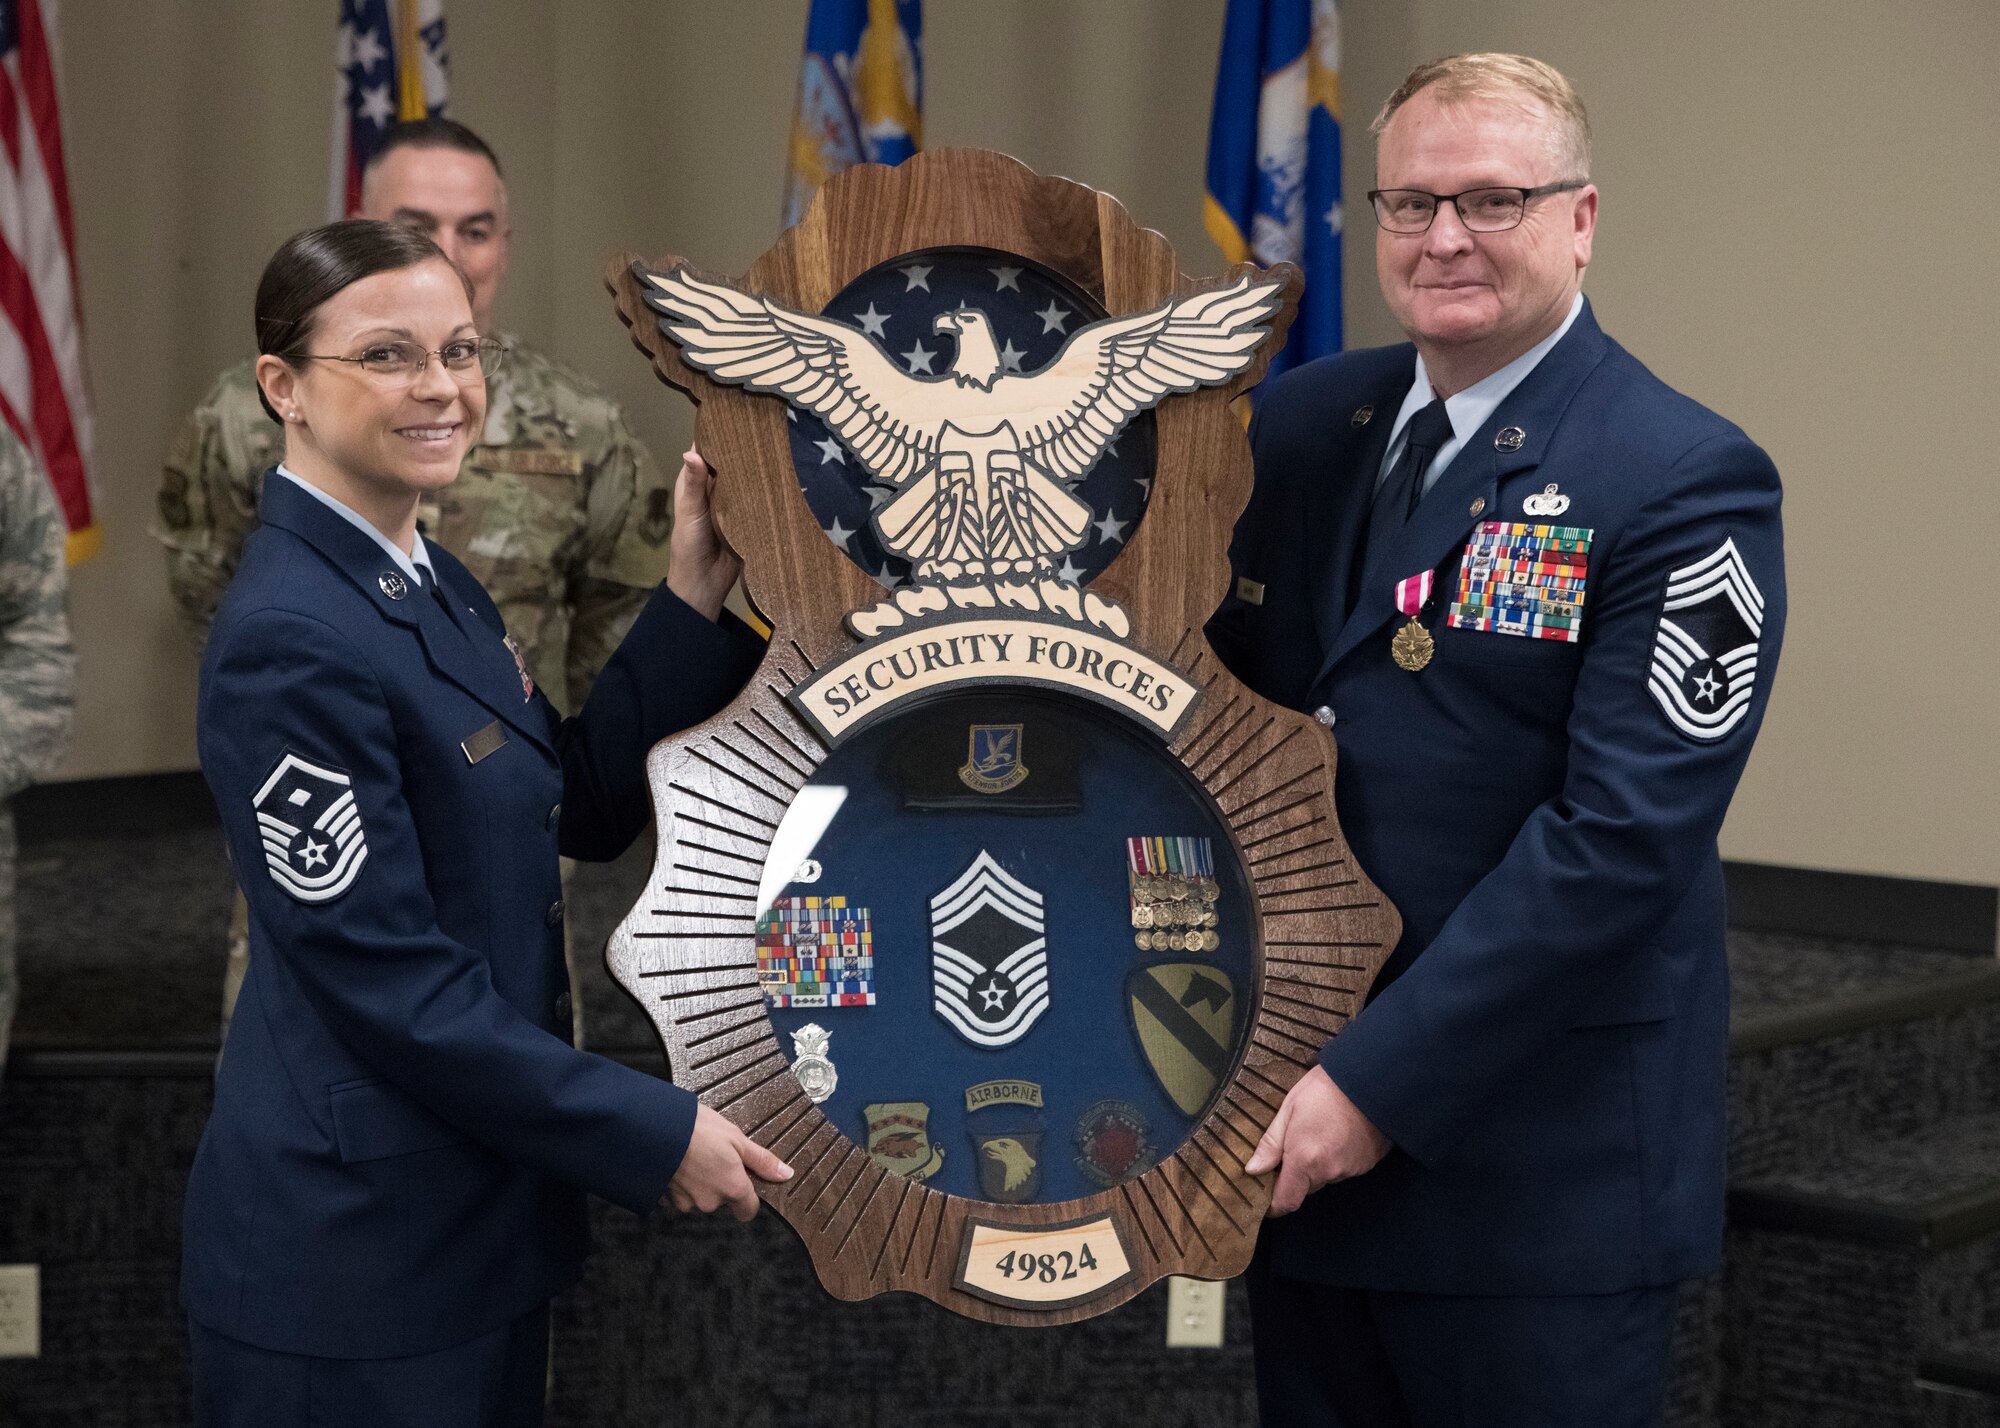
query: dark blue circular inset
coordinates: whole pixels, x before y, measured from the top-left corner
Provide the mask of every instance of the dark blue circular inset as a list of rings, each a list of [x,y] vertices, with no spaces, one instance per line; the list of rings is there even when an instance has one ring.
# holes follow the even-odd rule
[[[901,256],[860,275],[827,305],[822,315],[859,328],[906,373],[945,379],[958,355],[957,336],[937,329],[938,316],[964,306],[984,312],[999,343],[1002,371],[1031,375],[1050,364],[1079,329],[1108,316],[1100,303],[1061,274],[1026,258],[980,247],[942,247]],[[859,459],[812,413],[788,407],[792,456],[802,489],[821,528],[861,568],[890,588],[906,583],[910,563],[886,551],[875,529],[873,516],[895,493],[893,488],[871,483]],[[1091,510],[1092,523],[1081,546],[1055,562],[1061,577],[1082,585],[1102,572],[1133,535],[1149,498],[1156,446],[1154,416],[1150,410],[1135,418],[1070,491]]]
[[[779,1040],[803,1083],[831,1075],[835,1088],[820,1107],[838,1128],[887,1167],[959,1196],[993,1201],[1049,1203],[1079,1198],[1141,1173],[1177,1150],[1235,1069],[1256,1000],[1251,890],[1221,819],[1198,784],[1142,729],[1066,695],[983,692],[943,696],[863,730],[834,751],[795,802],[774,842],[758,941],[767,994],[795,1002],[771,1007]],[[1134,928],[1134,907],[1146,901],[1159,928]],[[1134,890],[1134,858],[1161,886]]]

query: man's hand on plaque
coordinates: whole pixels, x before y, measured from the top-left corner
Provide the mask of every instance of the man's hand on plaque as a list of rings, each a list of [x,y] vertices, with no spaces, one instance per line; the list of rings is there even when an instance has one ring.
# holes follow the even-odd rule
[[[735,1125],[707,1106],[700,1106],[686,1153],[662,1203],[682,1213],[711,1213],[726,1206],[740,1222],[756,1217],[760,1205],[750,1175],[771,1183],[781,1183],[792,1178],[793,1170],[771,1151],[749,1139]]]
[[[666,584],[680,599],[712,621],[718,618],[729,590],[734,586],[741,572],[741,560],[722,538],[713,521],[711,501],[715,475],[692,447],[683,454],[683,463],[676,481],[670,569]]]
[[[1279,1170],[1268,1213],[1272,1218],[1296,1211],[1307,1195],[1323,1185],[1369,1172],[1386,1154],[1391,1144],[1317,1064],[1294,1085],[1244,1168],[1253,1175]]]

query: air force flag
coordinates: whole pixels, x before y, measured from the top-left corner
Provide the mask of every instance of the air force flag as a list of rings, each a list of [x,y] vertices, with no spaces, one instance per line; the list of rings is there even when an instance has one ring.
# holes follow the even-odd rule
[[[294,898],[305,903],[323,903],[339,897],[352,886],[367,857],[366,839],[347,773],[286,753],[252,799],[272,880]]]
[[[1204,225],[1228,262],[1293,263],[1304,269],[1305,288],[1285,349],[1273,358],[1268,375],[1342,348],[1341,234],[1343,229],[1339,111],[1339,26],[1336,0],[1228,0],[1207,157]]]
[[[812,0],[789,150],[783,221],[788,226],[798,223],[817,188],[843,168],[863,162],[897,164],[921,148],[922,80],[921,49],[921,0]]]

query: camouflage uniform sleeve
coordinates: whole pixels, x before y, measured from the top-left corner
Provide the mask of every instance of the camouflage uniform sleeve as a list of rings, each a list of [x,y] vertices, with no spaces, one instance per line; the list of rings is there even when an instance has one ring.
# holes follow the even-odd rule
[[[66,744],[74,698],[75,661],[66,606],[65,530],[53,493],[34,459],[10,434],[0,438],[0,805],[54,767]]]
[[[666,578],[672,513],[672,483],[626,423],[614,404],[608,412],[608,441],[602,459],[585,474],[588,484],[585,540],[577,566],[571,573],[569,594],[572,616],[566,675],[572,711],[580,709],[596,676],[622,640],[656,585]]]
[[[152,532],[165,548],[169,589],[184,628],[198,653],[204,644],[217,604],[233,576],[244,540],[255,525],[258,485],[265,470],[281,458],[280,433],[258,405],[252,372],[247,364],[225,373],[177,432],[164,463]]]

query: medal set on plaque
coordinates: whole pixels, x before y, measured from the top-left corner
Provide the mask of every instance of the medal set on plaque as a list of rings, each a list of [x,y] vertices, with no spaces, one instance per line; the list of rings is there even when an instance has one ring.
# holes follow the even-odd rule
[[[1130,917],[1137,947],[1143,951],[1215,952],[1219,949],[1220,887],[1215,875],[1209,839],[1198,837],[1134,837],[1127,840]]]

